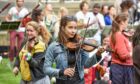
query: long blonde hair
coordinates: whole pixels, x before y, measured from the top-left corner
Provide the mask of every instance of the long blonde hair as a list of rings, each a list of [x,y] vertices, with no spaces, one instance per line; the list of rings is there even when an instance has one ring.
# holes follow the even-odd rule
[[[46,27],[45,29],[45,26],[40,25],[36,22],[35,21],[31,21],[27,23],[26,26],[27,27],[28,26],[32,26],[38,33],[38,35],[40,35],[45,43],[48,44],[50,40],[51,36],[51,35],[47,29]]]

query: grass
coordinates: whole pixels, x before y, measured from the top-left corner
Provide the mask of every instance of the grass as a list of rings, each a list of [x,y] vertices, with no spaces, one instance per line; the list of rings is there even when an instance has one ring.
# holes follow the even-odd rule
[[[0,64],[0,84],[19,84],[20,80],[20,75],[19,75],[15,77],[13,73],[12,74],[12,69],[10,68],[8,64],[9,62],[7,58],[4,58],[2,62],[2,64]]]
[[[9,61],[7,58],[4,58],[2,62],[2,64],[0,64],[0,84],[20,84],[20,78],[21,80],[20,76],[21,75],[19,75],[15,77],[16,76],[12,73],[12,69],[10,68]],[[55,63],[54,65],[53,63],[53,67],[56,67]],[[51,80],[51,84],[55,84],[52,82]]]

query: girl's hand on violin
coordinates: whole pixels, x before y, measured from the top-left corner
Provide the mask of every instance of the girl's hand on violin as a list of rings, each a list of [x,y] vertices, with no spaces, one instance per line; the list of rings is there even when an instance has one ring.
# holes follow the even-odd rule
[[[34,47],[35,43],[35,41],[30,41],[28,44],[28,48],[31,49]]]
[[[100,48],[99,48],[96,54],[97,56],[101,56],[101,54],[106,50],[102,47]]]
[[[64,71],[64,75],[66,76],[73,77],[75,72],[74,68],[66,68]]]

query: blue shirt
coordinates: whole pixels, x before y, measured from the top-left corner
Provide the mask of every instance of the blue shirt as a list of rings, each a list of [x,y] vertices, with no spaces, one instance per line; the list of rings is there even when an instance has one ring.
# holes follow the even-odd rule
[[[104,18],[105,23],[108,27],[108,25],[112,25],[112,20],[109,15],[105,15]]]

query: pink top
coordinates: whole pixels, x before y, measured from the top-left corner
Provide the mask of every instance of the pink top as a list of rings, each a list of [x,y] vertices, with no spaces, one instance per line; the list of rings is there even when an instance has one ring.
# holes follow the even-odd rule
[[[133,65],[132,56],[131,57],[132,53],[131,55],[132,51],[132,47],[131,43],[128,38],[125,37],[121,32],[117,32],[115,35],[116,42],[114,46],[110,40],[110,43],[111,47],[114,51],[116,53],[112,53],[112,63],[123,65]]]

